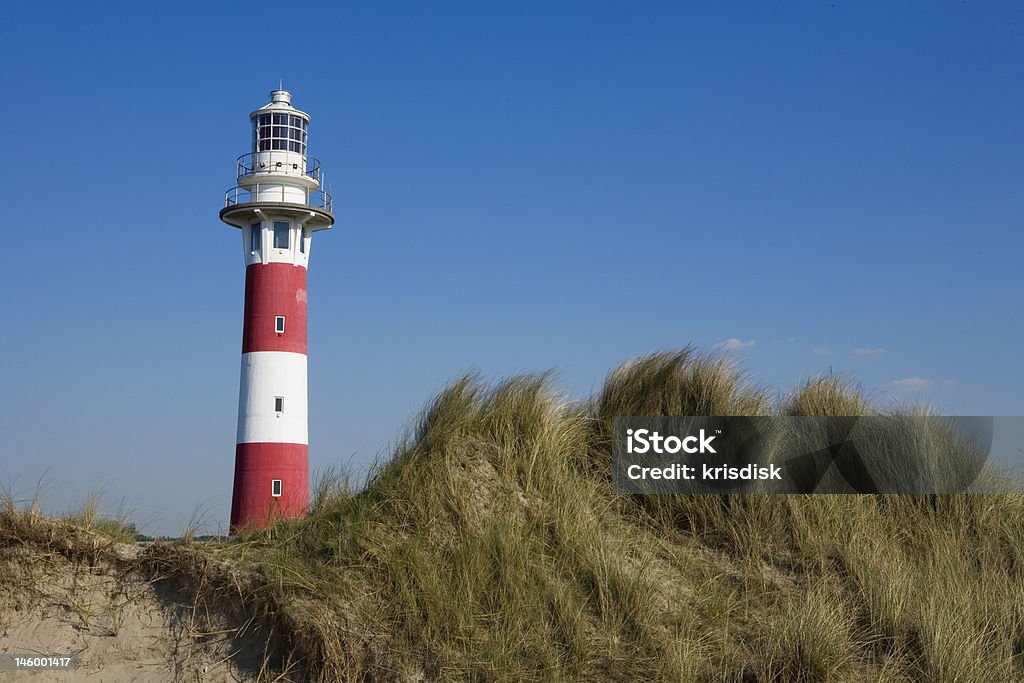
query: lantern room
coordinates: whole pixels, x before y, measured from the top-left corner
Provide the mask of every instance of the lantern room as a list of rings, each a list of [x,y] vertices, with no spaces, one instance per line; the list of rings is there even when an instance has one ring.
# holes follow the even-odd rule
[[[221,213],[222,220],[239,228],[248,229],[255,223],[266,223],[265,227],[287,220],[296,229],[312,231],[328,228],[333,222],[331,196],[325,189],[323,174],[318,160],[307,155],[310,115],[293,107],[289,90],[271,90],[269,103],[250,113],[251,135],[251,151],[239,157],[236,163],[237,185],[226,192],[225,206]],[[298,243],[307,246],[300,237]]]

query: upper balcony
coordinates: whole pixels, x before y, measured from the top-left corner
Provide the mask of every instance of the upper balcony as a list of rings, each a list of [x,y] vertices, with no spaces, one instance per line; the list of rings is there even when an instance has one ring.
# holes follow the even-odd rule
[[[315,158],[302,156],[295,153],[282,151],[266,151],[245,154],[239,157],[236,162],[236,178],[240,181],[264,174],[281,174],[293,176],[319,185],[322,179],[322,172],[319,160]]]

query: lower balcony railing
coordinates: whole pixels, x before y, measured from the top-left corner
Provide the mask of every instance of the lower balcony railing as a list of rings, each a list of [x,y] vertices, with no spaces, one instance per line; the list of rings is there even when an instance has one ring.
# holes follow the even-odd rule
[[[228,190],[225,195],[225,208],[240,204],[270,202],[277,202],[297,204],[323,209],[332,213],[333,205],[332,195],[324,190],[307,190],[275,184],[271,186],[257,184],[249,187],[234,187]]]

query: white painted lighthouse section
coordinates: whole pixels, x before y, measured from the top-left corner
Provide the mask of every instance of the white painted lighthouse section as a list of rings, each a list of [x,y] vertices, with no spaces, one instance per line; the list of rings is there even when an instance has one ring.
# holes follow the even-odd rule
[[[284,218],[270,219],[252,224],[246,229],[242,230],[243,250],[246,265],[276,263],[286,263],[306,268],[308,264],[311,247],[312,231],[305,229],[302,223]],[[279,239],[275,233],[281,223],[288,223],[288,237],[286,242],[288,246],[283,248],[275,245],[286,241]]]
[[[303,354],[277,351],[248,352],[242,355],[237,443],[281,443],[308,444],[307,409],[307,356]]]

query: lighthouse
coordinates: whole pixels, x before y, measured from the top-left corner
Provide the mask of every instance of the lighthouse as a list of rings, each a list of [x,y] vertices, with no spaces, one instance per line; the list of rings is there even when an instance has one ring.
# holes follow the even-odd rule
[[[269,103],[250,113],[252,150],[236,160],[236,186],[227,191],[220,219],[241,231],[245,268],[244,309],[241,370],[233,488],[230,521],[232,531],[262,528],[270,517],[297,517],[307,513],[309,502],[307,400],[307,274],[313,233],[333,226],[332,198],[325,190],[320,162],[307,154],[310,115],[292,107],[290,91],[271,90]]]

